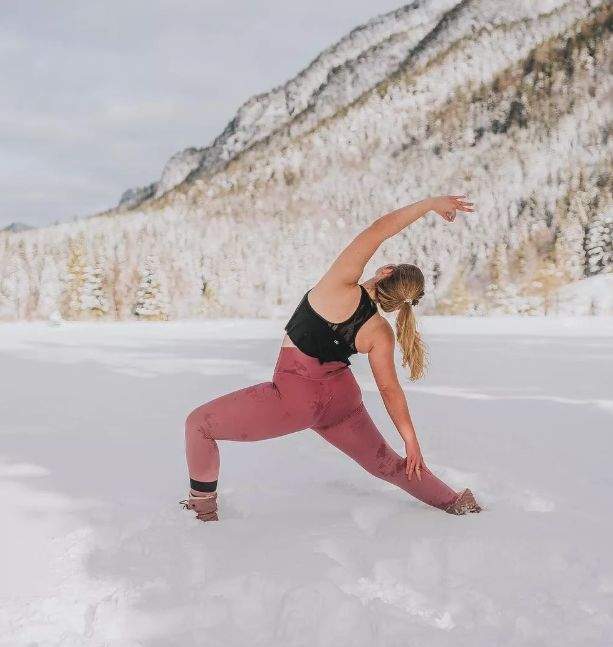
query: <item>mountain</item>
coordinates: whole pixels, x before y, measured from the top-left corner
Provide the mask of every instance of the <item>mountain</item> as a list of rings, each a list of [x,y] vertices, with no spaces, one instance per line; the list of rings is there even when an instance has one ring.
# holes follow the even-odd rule
[[[19,232],[28,230],[33,228],[32,226],[19,222],[13,222],[8,225],[0,230],[0,231],[11,232]]]
[[[20,233],[0,234],[0,318],[45,317],[56,311],[68,318],[172,318],[192,316],[285,316],[354,234],[381,213],[431,194],[467,192],[478,205],[477,213],[451,225],[430,215],[383,245],[367,269],[392,261],[416,262],[425,273],[428,287],[419,307],[424,313],[552,313],[561,311],[559,294],[579,294],[592,276],[608,276],[613,270],[611,188],[611,157],[607,63],[610,57],[612,13],[604,1],[552,0],[503,4],[490,0],[417,1],[355,29],[283,86],[249,100],[210,146],[176,153],[166,166],[159,181],[125,194],[120,207],[86,220]],[[610,313],[610,302],[590,287],[590,313]],[[564,312],[572,311],[573,301],[564,296]]]
[[[193,173],[210,175],[223,168],[243,151],[272,134],[310,110],[315,123],[339,110],[397,70],[400,64],[419,44],[432,29],[457,3],[450,0],[426,3],[417,1],[374,19],[367,24],[357,28],[325,51],[293,79],[267,93],[255,96],[242,105],[236,115],[210,146],[202,148],[191,147],[172,156],[164,168],[160,180],[142,188],[128,190],[120,200],[119,207],[132,208],[150,198],[161,197]]]

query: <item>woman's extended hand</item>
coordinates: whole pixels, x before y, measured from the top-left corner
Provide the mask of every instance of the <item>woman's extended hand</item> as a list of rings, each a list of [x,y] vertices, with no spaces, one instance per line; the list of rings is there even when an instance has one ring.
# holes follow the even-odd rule
[[[405,447],[407,459],[406,462],[406,474],[408,475],[408,479],[411,480],[413,473],[417,475],[417,479],[421,481],[421,469],[426,467],[425,466],[420,447],[416,437],[414,437],[405,442]]]
[[[431,198],[432,204],[431,209],[437,213],[442,217],[449,222],[455,221],[456,211],[469,212],[474,212],[473,203],[467,201],[465,195],[451,195],[449,196],[440,196]]]

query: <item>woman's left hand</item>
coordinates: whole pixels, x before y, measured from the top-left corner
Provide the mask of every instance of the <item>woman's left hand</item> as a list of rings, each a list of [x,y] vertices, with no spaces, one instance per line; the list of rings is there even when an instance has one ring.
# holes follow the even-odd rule
[[[457,210],[458,211],[470,213],[474,211],[474,207],[473,203],[467,201],[467,197],[464,195],[448,195],[431,198],[432,204],[431,208],[442,217],[449,222],[453,222],[455,219]]]
[[[407,456],[406,463],[406,473],[410,481],[414,472],[417,476],[418,480],[421,481],[421,472],[422,468],[425,468],[425,465],[419,444],[416,437],[415,437],[405,442],[406,456]]]

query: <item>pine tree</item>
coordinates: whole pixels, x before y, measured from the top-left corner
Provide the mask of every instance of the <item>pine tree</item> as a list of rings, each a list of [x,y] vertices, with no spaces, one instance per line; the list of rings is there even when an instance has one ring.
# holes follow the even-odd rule
[[[28,310],[30,287],[30,279],[28,275],[26,264],[21,255],[16,255],[6,267],[3,275],[0,279],[0,318],[5,319],[23,319],[27,318],[29,314]]]
[[[613,211],[609,210],[608,212],[597,214],[587,225],[585,234],[584,247],[587,261],[586,272],[588,276],[613,272]]]
[[[106,292],[104,273],[100,265],[96,264],[92,267],[86,267],[84,271],[79,302],[80,310],[88,313],[96,317],[104,316],[109,310],[109,301]]]
[[[133,314],[141,319],[148,320],[166,320],[168,317],[168,301],[161,283],[159,270],[155,259],[152,255],[148,255],[145,259],[140,272],[141,278],[139,286],[137,290],[136,301],[133,308]]]
[[[492,282],[496,284],[501,285],[507,282],[509,278],[508,262],[507,247],[505,243],[499,243],[495,246],[491,269],[491,274]]]
[[[66,271],[64,278],[64,290],[62,302],[62,315],[67,319],[77,319],[81,311],[81,294],[85,279],[84,241],[82,235],[74,239],[70,240],[68,246],[68,257]]]
[[[127,295],[127,287],[131,284],[132,268],[129,262],[129,251],[131,247],[128,232],[122,231],[118,238],[113,241],[112,247],[107,256],[108,268],[107,272],[110,302],[111,307],[110,310],[114,319],[121,319],[128,318],[131,312],[130,299]]]
[[[583,245],[584,235],[584,227],[587,221],[586,198],[584,192],[578,191],[572,198],[569,206],[561,221],[556,238],[555,247],[556,264],[569,280],[575,281],[585,277],[585,254]]]
[[[38,300],[36,306],[36,314],[41,317],[47,319],[58,314],[58,304],[61,291],[58,268],[55,259],[52,255],[46,254],[42,262],[42,268],[40,274],[39,283]]]
[[[506,312],[505,302],[511,296],[507,289],[509,276],[507,251],[504,243],[498,243],[495,247],[490,266],[490,282],[486,288],[485,295],[488,306],[488,310],[495,312]]]

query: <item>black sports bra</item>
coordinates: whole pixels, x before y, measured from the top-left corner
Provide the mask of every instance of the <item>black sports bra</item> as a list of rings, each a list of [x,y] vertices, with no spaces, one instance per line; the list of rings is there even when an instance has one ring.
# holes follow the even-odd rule
[[[376,303],[372,300],[366,289],[360,284],[362,294],[357,308],[349,318],[342,322],[336,323],[330,322],[325,319],[313,309],[308,300],[308,295],[311,290],[307,291],[284,328],[293,343],[304,353],[319,359],[320,363],[331,361],[341,361],[350,366],[349,356],[358,352],[355,346],[355,339],[359,329],[366,321],[378,311]]]

